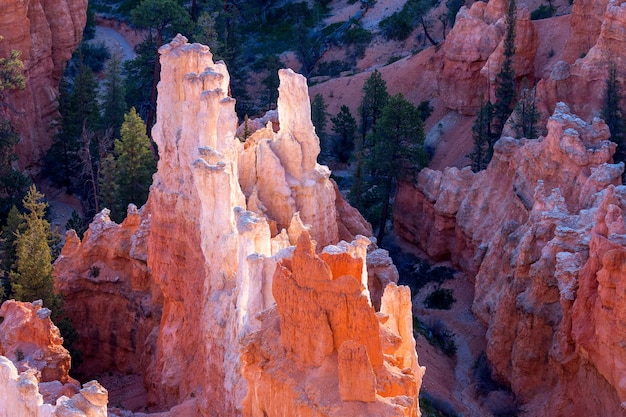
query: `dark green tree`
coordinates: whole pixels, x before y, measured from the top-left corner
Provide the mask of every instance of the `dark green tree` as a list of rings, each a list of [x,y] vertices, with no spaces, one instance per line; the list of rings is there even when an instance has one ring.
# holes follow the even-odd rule
[[[13,167],[18,158],[14,151],[14,147],[19,141],[19,136],[9,120],[0,120],[0,218],[5,218],[12,206],[19,205],[30,183],[30,179]]]
[[[471,161],[472,171],[477,172],[486,168],[491,158],[493,151],[493,143],[494,136],[492,132],[493,108],[492,103],[488,101],[481,105],[480,109],[477,114],[477,116],[472,128],[473,148],[468,157]]]
[[[315,128],[316,133],[319,138],[321,143],[326,143],[326,139],[325,130],[327,122],[327,109],[328,105],[326,104],[323,96],[319,93],[315,95],[311,105],[311,119],[313,124]]]
[[[117,187],[115,206],[123,208],[131,203],[141,206],[146,202],[153,175],[156,170],[156,161],[152,152],[149,139],[145,133],[145,125],[133,107],[125,116],[121,129],[121,139],[115,139],[114,152],[116,157],[115,168],[115,183]],[[120,211],[113,213],[113,218],[119,221],[124,214]],[[108,160],[105,165],[109,164]]]
[[[380,244],[386,233],[386,224],[390,214],[390,204],[397,180],[414,180],[419,172],[428,162],[428,157],[424,149],[424,135],[423,124],[420,111],[401,94],[397,94],[388,100],[376,125],[376,130],[371,134],[375,136],[373,142],[375,146],[365,155],[366,163],[372,174],[367,189],[375,190],[380,199],[380,218],[372,219],[378,226],[377,240]]]
[[[42,201],[43,195],[32,185],[23,201],[26,212],[23,216],[24,222],[24,229],[16,231],[16,251],[15,270],[9,274],[14,298],[21,301],[33,301],[39,299],[43,300],[45,306],[53,310],[59,306],[59,298],[54,292],[52,258],[49,242],[52,237],[50,225],[45,218],[46,203]]]
[[[113,213],[121,213],[116,219],[121,218],[122,208],[118,201],[119,188],[116,181],[117,169],[117,164],[113,155],[109,154],[102,159],[100,168],[98,175],[99,192],[98,197],[101,204],[100,208],[108,208]]]
[[[368,134],[376,129],[375,127],[389,98],[385,81],[379,71],[375,70],[372,74],[365,82],[362,89],[364,94],[358,110],[361,121],[360,128],[360,134],[355,147],[356,153],[356,166],[352,186],[350,192],[350,201],[358,210],[363,211],[363,205],[361,200],[363,195],[363,180],[364,172],[363,153],[366,152],[375,145],[368,139],[376,137]]]
[[[79,70],[72,84],[64,79],[60,84],[59,111],[61,115],[61,128],[55,139],[54,143],[46,157],[48,175],[61,185],[66,186],[80,187],[80,174],[78,153],[81,147],[81,137],[85,131],[94,132],[101,128],[100,113],[97,98],[97,90],[98,86],[92,71],[86,66],[78,63]]]
[[[118,56],[114,55],[109,61],[107,66],[106,77],[104,81],[104,93],[102,102],[103,110],[103,119],[105,129],[112,129],[112,136],[119,136],[119,131],[124,119],[124,115],[128,110],[126,102],[124,80],[122,76],[122,67],[121,62]]]
[[[263,69],[268,74],[263,78],[262,83],[266,89],[267,98],[266,107],[268,110],[277,108],[276,107],[278,96],[279,79],[278,74],[279,69],[284,68],[278,56],[272,54],[267,57]]]
[[[610,63],[606,83],[606,89],[604,97],[604,103],[602,111],[602,115],[611,132],[611,140],[618,145],[614,157],[615,162],[626,162],[626,122],[621,107],[622,96],[620,92],[620,88],[617,77],[617,68],[615,63]],[[623,173],[623,182],[626,176]]]
[[[357,124],[348,107],[344,105],[342,105],[339,112],[336,116],[331,118],[332,125],[332,129],[335,134],[333,142],[333,152],[335,156],[340,162],[345,163],[349,160],[355,146],[355,141],[357,130]]]
[[[131,19],[132,23],[139,27],[148,29],[148,37],[155,42],[148,42],[148,44],[154,45],[154,64],[152,70],[152,77],[150,106],[147,113],[147,124],[149,130],[155,122],[156,109],[157,85],[160,78],[160,62],[157,55],[158,48],[173,38],[177,32],[187,34],[192,28],[192,23],[191,18],[186,10],[174,0],[143,0],[131,13]]]
[[[513,67],[513,57],[515,54],[515,43],[516,7],[515,0],[509,0],[509,4],[506,16],[506,23],[507,27],[505,35],[503,56],[504,54],[504,58],[500,70],[496,76],[495,102],[493,104],[493,109],[494,115],[492,128],[495,136],[499,137],[504,129],[504,125],[514,109],[516,97],[515,74]]]
[[[535,88],[523,88],[520,95],[520,98],[515,108],[515,120],[513,126],[516,132],[518,138],[537,138],[539,133],[537,124],[539,120],[540,116],[536,103],[536,92]]]
[[[84,234],[87,229],[87,225],[85,223],[84,219],[73,209],[70,219],[66,222],[65,229],[69,230],[73,229],[77,234],[80,239],[82,239]]]

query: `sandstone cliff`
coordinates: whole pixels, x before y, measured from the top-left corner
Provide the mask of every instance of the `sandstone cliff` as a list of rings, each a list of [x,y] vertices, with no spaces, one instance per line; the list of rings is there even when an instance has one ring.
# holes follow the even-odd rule
[[[548,122],[548,134],[536,140],[516,140],[505,136],[496,143],[494,157],[486,170],[478,173],[450,168],[442,173],[426,169],[421,173],[416,187],[404,183],[398,193],[394,216],[397,231],[406,239],[423,248],[432,256],[441,259],[448,258],[475,276],[474,314],[487,325],[487,354],[499,377],[506,380],[533,416],[554,415],[583,416],[621,415],[626,392],[619,376],[623,366],[624,354],[618,347],[625,331],[618,300],[621,281],[615,271],[620,268],[626,228],[622,216],[626,187],[619,185],[623,164],[611,164],[616,145],[609,141],[608,127],[598,119],[589,125],[575,115],[561,102]]]
[[[58,85],[68,60],[81,39],[86,20],[87,0],[63,0],[54,2],[37,0],[7,0],[3,2],[0,17],[0,56],[5,57],[13,50],[19,50],[23,61],[26,86],[26,90],[9,92],[7,100],[16,111],[0,106],[0,114],[11,119],[21,136],[21,140],[16,149],[21,169],[40,162],[42,156],[52,143],[53,129],[52,124],[57,117]]]
[[[148,201],[139,212],[131,205],[127,218],[120,226],[110,221],[106,210],[97,216],[82,242],[71,232],[55,268],[59,290],[65,295],[67,308],[82,339],[80,346],[87,350],[82,372],[98,372],[106,368],[144,376],[150,409],[163,411],[163,415],[178,415],[182,407],[191,415],[252,415],[252,408],[243,404],[247,393],[262,389],[258,384],[265,376],[261,369],[259,378],[246,380],[242,373],[241,340],[266,325],[263,318],[276,310],[274,298],[286,294],[272,285],[278,263],[290,264],[293,256],[300,260],[300,271],[308,269],[292,246],[300,236],[312,236],[323,249],[342,253],[331,267],[355,285],[337,288],[356,298],[359,309],[337,318],[332,328],[348,328],[350,340],[355,339],[352,350],[341,349],[342,354],[356,357],[324,366],[324,372],[345,376],[350,366],[376,371],[376,390],[368,393],[369,413],[387,408],[397,415],[418,416],[417,397],[422,373],[414,350],[408,292],[398,289],[386,295],[386,285],[397,281],[397,272],[386,251],[369,249],[370,240],[357,234],[372,234],[368,223],[340,197],[327,168],[316,163],[320,144],[312,126],[305,78],[290,71],[282,71],[278,111],[279,129],[260,128],[243,144],[235,137],[237,125],[233,99],[229,97],[229,75],[224,62],[214,62],[209,49],[179,36],[160,50],[162,67],[154,139],[161,154]],[[356,336],[365,327],[383,343],[365,351]],[[275,399],[286,403],[288,396],[307,387],[307,381],[295,379]],[[292,335],[299,335],[302,349],[308,349],[305,339],[314,345],[316,336],[292,325]],[[318,415],[324,407],[311,402],[303,412]],[[369,319],[352,321],[352,315],[363,311]],[[386,318],[377,318],[373,305],[379,305]],[[301,321],[309,316],[303,311],[291,318]],[[310,254],[311,268],[322,261]],[[361,401],[347,396],[336,403]],[[325,262],[332,263],[331,255],[320,255]],[[273,354],[283,357],[280,345]]]

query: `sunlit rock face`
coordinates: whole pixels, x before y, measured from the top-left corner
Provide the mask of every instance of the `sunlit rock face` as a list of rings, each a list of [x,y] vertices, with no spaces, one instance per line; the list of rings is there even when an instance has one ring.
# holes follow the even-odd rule
[[[419,416],[418,395],[424,370],[418,364],[412,332],[410,290],[405,287],[387,286],[383,294],[381,311],[377,314],[371,305],[362,281],[364,258],[351,256],[348,250],[326,250],[318,255],[307,233],[302,233],[299,238],[291,259],[281,259],[274,275],[273,288],[276,306],[262,313],[260,330],[247,336],[244,342],[243,372],[249,383],[248,395],[244,403],[244,416],[300,415],[313,416]],[[294,385],[291,381],[303,381]]]
[[[68,375],[71,359],[69,353],[62,345],[63,341],[57,328],[50,319],[50,310],[43,307],[41,301],[30,303],[8,300],[0,308],[0,416],[23,417],[46,417],[50,416],[67,417],[82,415],[101,417],[107,417],[107,391],[94,381],[86,383],[81,390],[80,384]]]
[[[505,137],[497,142],[493,159],[486,170],[474,174],[467,170],[448,169],[444,173],[424,169],[416,187],[405,184],[400,188],[394,217],[397,229],[406,231],[401,235],[440,259],[449,258],[475,276],[474,314],[487,325],[487,354],[499,376],[509,382],[513,390],[535,415],[561,415],[584,416],[621,415],[626,393],[621,378],[625,354],[620,346],[626,326],[619,306],[623,301],[621,270],[626,230],[623,218],[626,190],[619,182],[624,165],[611,163],[616,144],[609,141],[608,127],[598,119],[589,124],[580,119],[560,102],[548,123],[548,134],[536,140],[517,140]],[[406,211],[414,203],[412,216]]]
[[[0,54],[3,58],[9,56],[11,50],[19,50],[24,64],[24,74],[26,78],[26,89],[10,91],[5,99],[12,107],[0,106],[0,113],[11,120],[19,132],[22,139],[16,148],[21,168],[25,168],[40,162],[44,153],[51,145],[54,131],[52,123],[58,118],[57,106],[58,94],[58,86],[67,62],[81,39],[86,20],[87,0],[67,0],[53,1],[31,0],[3,0],[0,16]]]
[[[160,50],[162,69],[157,108],[157,122],[152,131],[160,156],[147,204],[140,211],[131,205],[126,219],[120,226],[110,221],[106,210],[98,215],[81,242],[71,231],[54,271],[88,354],[83,372],[96,372],[107,368],[143,375],[148,393],[148,406],[167,415],[259,415],[249,399],[267,376],[256,366],[253,379],[243,375],[244,359],[251,355],[241,343],[251,337],[275,338],[263,319],[277,310],[275,298],[289,295],[275,279],[293,259],[303,280],[322,263],[330,265],[337,286],[332,293],[319,293],[325,309],[333,310],[332,301],[353,300],[333,319],[332,328],[342,343],[326,345],[314,366],[329,355],[336,359],[324,362],[324,372],[330,372],[344,394],[331,396],[338,407],[367,400],[369,410],[386,410],[384,415],[418,416],[417,397],[423,372],[414,353],[409,289],[396,288],[397,272],[386,251],[374,247],[368,237],[372,230],[359,213],[342,199],[326,168],[316,163],[320,144],[310,120],[310,108],[305,79],[290,71],[280,72],[279,129],[258,129],[244,144],[236,137],[237,123],[233,99],[228,96],[229,75],[224,62],[214,62],[208,48],[179,36]],[[300,349],[316,351],[317,331],[300,324],[311,316],[297,308],[292,311],[289,334]],[[308,389],[308,380],[296,378],[285,382],[285,396]],[[307,402],[302,415],[322,415],[324,409],[314,402]],[[284,358],[284,350],[278,343],[271,354]],[[305,236],[307,251],[292,246]],[[105,350],[98,362],[98,345]],[[370,383],[360,386],[364,374]],[[94,326],[94,318],[103,324]]]

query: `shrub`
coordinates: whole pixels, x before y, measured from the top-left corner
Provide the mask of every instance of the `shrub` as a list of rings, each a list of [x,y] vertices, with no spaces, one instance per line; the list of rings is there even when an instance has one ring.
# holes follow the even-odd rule
[[[457,417],[458,415],[451,404],[433,396],[426,392],[422,391],[419,398],[419,405],[422,412],[422,417]]]
[[[454,339],[453,333],[446,329],[441,321],[436,320],[428,324],[422,322],[414,316],[413,321],[414,332],[418,333],[424,336],[431,345],[441,350],[445,354],[450,357],[455,356],[457,349]]]
[[[456,301],[453,295],[453,290],[446,288],[437,288],[430,294],[426,298],[424,302],[426,307],[432,309],[436,309],[449,310],[452,304]]]
[[[94,265],[89,268],[89,277],[96,278],[98,277],[100,273],[100,269],[99,267]]]
[[[549,18],[553,16],[555,14],[556,10],[553,6],[545,5],[541,5],[531,13],[531,20],[539,20]]]

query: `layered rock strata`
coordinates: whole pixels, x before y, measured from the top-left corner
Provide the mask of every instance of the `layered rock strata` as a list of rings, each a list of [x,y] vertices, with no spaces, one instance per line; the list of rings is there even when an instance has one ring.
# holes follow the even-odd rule
[[[12,107],[0,106],[0,114],[12,120],[22,139],[16,148],[21,169],[39,163],[44,153],[51,146],[54,129],[52,124],[58,116],[57,108],[58,86],[67,62],[81,39],[86,20],[87,0],[63,0],[54,2],[37,0],[20,1],[16,0],[3,1],[0,17],[0,56],[7,57],[11,50],[19,50],[24,64],[24,74],[26,78],[26,89],[9,91],[4,99]]]
[[[259,129],[243,144],[236,137],[237,122],[233,99],[229,97],[229,75],[223,62],[214,62],[209,49],[179,36],[160,50],[162,69],[156,123],[152,133],[161,155],[147,204],[139,212],[131,206],[126,220],[120,225],[110,222],[106,211],[97,216],[81,243],[71,231],[55,269],[61,290],[87,347],[94,369],[98,345],[106,350],[103,363],[118,370],[144,375],[150,408],[164,410],[163,415],[176,415],[182,407],[193,415],[248,416],[243,401],[247,392],[257,390],[257,380],[246,380],[242,374],[240,340],[265,326],[262,317],[275,309],[273,281],[278,262],[290,262],[299,235],[312,236],[321,247],[333,243],[327,250],[344,253],[340,258],[349,268],[340,269],[356,278],[361,308],[375,315],[367,285],[372,280],[373,301],[388,311],[393,349],[384,350],[397,370],[385,373],[381,348],[365,352],[374,357],[379,379],[372,400],[377,404],[389,397],[408,398],[404,402],[395,399],[397,415],[417,415],[416,396],[422,378],[414,351],[411,357],[411,314],[402,291],[394,297],[381,295],[387,283],[397,281],[397,271],[384,250],[369,250],[371,240],[356,234],[372,234],[369,226],[358,212],[341,199],[328,169],[316,163],[320,145],[310,120],[310,108],[305,78],[290,71],[280,71],[279,130]],[[336,326],[348,326],[355,335],[363,325],[378,329],[378,321],[352,323],[351,315],[339,317]],[[358,345],[341,354],[355,357],[355,366],[363,364],[364,352]],[[93,316],[103,323],[101,330],[89,330]],[[316,336],[301,329],[301,339],[313,342]],[[289,382],[297,392],[306,381],[294,380]],[[310,413],[320,412],[312,403]],[[372,259],[369,275],[367,257]]]
[[[574,115],[561,102],[548,123],[548,135],[535,140],[516,140],[505,136],[496,143],[494,157],[486,170],[475,174],[468,170],[448,169],[442,173],[426,169],[421,173],[416,187],[405,184],[399,189],[394,220],[403,237],[424,249],[433,257],[451,260],[475,277],[474,314],[487,325],[487,354],[499,377],[506,381],[533,415],[560,415],[583,416],[621,415],[626,394],[621,378],[625,355],[620,345],[625,329],[619,306],[621,280],[616,272],[620,267],[626,229],[623,218],[626,190],[620,183],[623,164],[612,164],[616,144],[609,141],[608,127],[599,118],[588,124]]]

